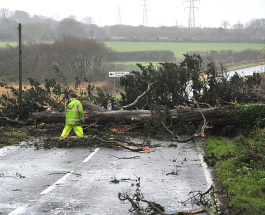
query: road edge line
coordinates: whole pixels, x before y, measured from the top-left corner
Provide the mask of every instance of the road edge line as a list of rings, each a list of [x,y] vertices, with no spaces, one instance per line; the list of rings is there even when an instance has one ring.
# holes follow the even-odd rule
[[[207,186],[209,188],[213,185],[213,181],[209,170],[208,167],[208,166],[204,161],[202,153],[202,150],[198,144],[196,144],[197,151],[199,156],[200,161],[203,168],[206,180]]]

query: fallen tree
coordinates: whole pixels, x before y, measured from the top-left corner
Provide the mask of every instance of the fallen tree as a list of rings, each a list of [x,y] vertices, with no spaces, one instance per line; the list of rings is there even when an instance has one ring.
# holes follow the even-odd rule
[[[249,104],[256,100],[263,101],[258,95],[262,95],[259,90],[260,79],[259,75],[255,75],[244,82],[239,76],[233,77],[230,82],[223,74],[225,70],[222,66],[219,68],[211,61],[207,68],[207,74],[212,77],[207,81],[210,88],[205,87],[204,81],[200,80],[200,76],[202,59],[198,55],[190,56],[187,55],[185,61],[178,65],[170,63],[164,63],[157,69],[151,64],[147,67],[138,65],[142,72],[136,71],[132,71],[130,75],[121,78],[121,86],[125,88],[125,93],[121,93],[122,98],[114,105],[123,108],[117,111],[111,111],[100,108],[112,98],[104,94],[102,90],[97,89],[97,95],[94,91],[94,86],[88,85],[86,94],[80,89],[80,99],[83,104],[86,126],[88,129],[93,125],[101,125],[108,129],[115,127],[126,128],[130,127],[132,129],[141,128],[141,133],[147,136],[163,137],[168,135],[175,140],[180,141],[188,141],[200,136],[204,136],[204,132],[210,129],[214,135],[219,134],[225,128],[232,135],[237,127],[244,127],[248,129],[254,126],[262,124],[263,114],[258,114],[264,112],[264,107],[257,111],[248,112],[243,116],[236,116],[237,123],[232,113],[238,114],[243,107],[235,104]],[[44,124],[43,128],[50,123],[65,123],[65,113],[63,112],[63,101],[68,98],[69,91],[69,87],[58,91],[61,87],[56,84],[54,80],[46,80],[45,87],[46,91],[40,87],[39,84],[31,80],[31,90],[24,93],[23,104],[17,105],[16,100],[11,100],[5,95],[2,96],[3,112],[0,122],[23,126],[36,122],[36,129],[39,122]],[[186,136],[190,136],[183,139],[177,135]],[[17,94],[13,87],[9,89]],[[76,79],[76,85],[81,84]],[[37,105],[43,103],[52,105]],[[46,106],[51,107],[43,111]],[[221,70],[221,74],[216,73]],[[247,118],[244,122],[241,120]]]
[[[102,108],[94,104],[87,101],[82,101],[83,106],[85,118],[86,123],[90,123],[105,124],[112,122],[122,122],[126,124],[152,122],[153,118],[152,111],[148,110],[127,110],[109,111]],[[228,105],[212,108],[194,108],[186,106],[178,106],[171,110],[170,109],[170,113],[172,118],[175,122],[180,122],[192,124],[200,124],[204,120],[203,115],[210,126],[211,125],[231,125],[231,117],[224,114],[228,111],[235,111],[236,109],[235,105]],[[33,118],[35,122],[54,123],[61,122],[65,121],[65,112],[49,112],[43,111],[33,113]]]

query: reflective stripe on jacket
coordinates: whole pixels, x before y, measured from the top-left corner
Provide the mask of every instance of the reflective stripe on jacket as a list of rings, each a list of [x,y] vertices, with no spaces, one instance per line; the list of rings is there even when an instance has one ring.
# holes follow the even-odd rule
[[[81,103],[80,101],[75,99],[76,98],[71,98],[70,100],[65,103],[65,107],[66,123],[64,124],[69,125],[81,125],[81,120],[84,120],[83,108]]]

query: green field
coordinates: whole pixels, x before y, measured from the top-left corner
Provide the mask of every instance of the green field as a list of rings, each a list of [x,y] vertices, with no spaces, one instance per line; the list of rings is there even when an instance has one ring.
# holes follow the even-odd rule
[[[159,42],[105,42],[106,46],[116,51],[121,52],[143,51],[162,50],[168,50],[174,52],[176,58],[184,58],[183,55],[184,54],[191,51],[198,52],[202,52],[214,50],[215,51],[227,50],[238,51],[249,49],[261,50],[264,49],[265,44],[249,43],[181,43]]]
[[[238,51],[249,49],[261,50],[265,48],[265,44],[249,43],[181,43],[161,42],[105,42],[106,46],[116,51],[121,52],[145,51],[162,50],[166,50],[174,52],[176,58],[180,59],[184,58],[183,55],[184,54],[191,51],[198,52],[202,52],[214,50],[215,51],[227,50]],[[0,47],[6,47],[6,43],[12,46],[15,46],[19,43],[15,42],[0,42]]]
[[[6,47],[7,44],[14,47],[18,45],[18,42],[0,42],[0,48],[5,47]]]

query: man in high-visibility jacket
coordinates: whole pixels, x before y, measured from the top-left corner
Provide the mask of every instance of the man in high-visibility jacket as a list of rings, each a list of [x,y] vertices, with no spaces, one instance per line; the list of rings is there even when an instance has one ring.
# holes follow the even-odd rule
[[[66,117],[65,126],[63,130],[61,135],[60,140],[63,140],[67,138],[71,130],[74,129],[74,131],[78,138],[80,138],[80,139],[84,137],[83,132],[83,130],[81,124],[85,122],[84,120],[84,116],[83,109],[82,105],[80,101],[76,99],[77,97],[78,96],[74,93],[72,93],[70,94],[70,98],[65,104],[65,115]]]

